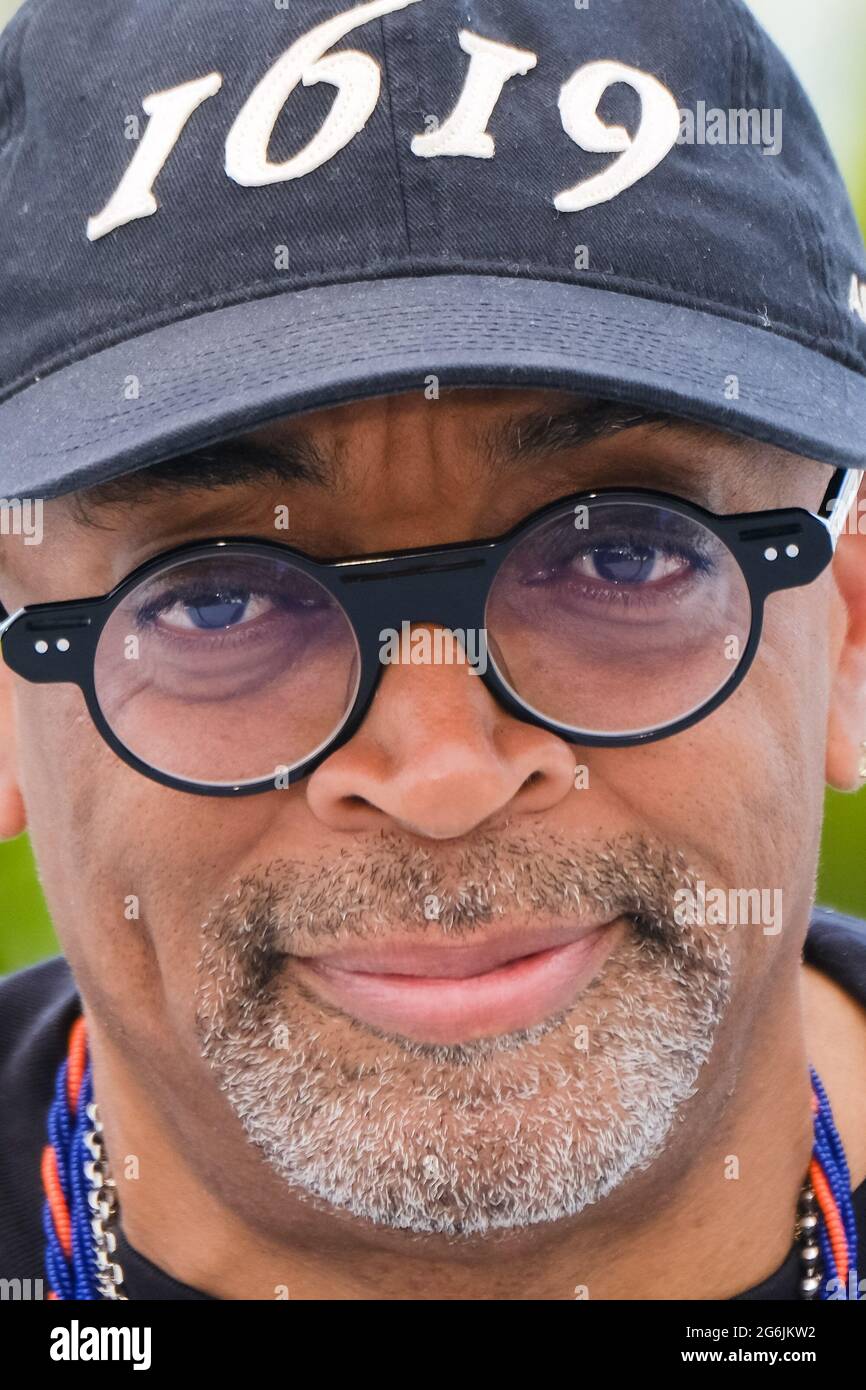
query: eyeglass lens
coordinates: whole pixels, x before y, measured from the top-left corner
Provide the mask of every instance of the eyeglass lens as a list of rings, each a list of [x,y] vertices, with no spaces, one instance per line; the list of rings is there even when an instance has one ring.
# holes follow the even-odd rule
[[[149,577],[123,598],[102,631],[95,658],[95,688],[101,711],[117,738],[136,756],[155,769],[189,781],[217,785],[261,781],[305,761],[336,735],[354,703],[361,665],[353,628],[335,597],[291,561],[238,553],[188,559]]]
[[[499,572],[488,599],[486,621],[490,654],[500,676],[513,693],[536,713],[571,730],[599,736],[635,736],[673,724],[704,706],[730,681],[746,649],[752,625],[751,595],[739,562],[716,534],[690,515],[649,503],[595,501],[569,516],[555,518],[528,533],[512,551]]]

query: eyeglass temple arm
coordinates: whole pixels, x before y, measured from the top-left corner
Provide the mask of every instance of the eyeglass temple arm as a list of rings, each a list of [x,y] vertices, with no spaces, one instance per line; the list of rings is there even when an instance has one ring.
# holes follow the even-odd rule
[[[831,536],[835,550],[849,516],[856,503],[864,476],[864,470],[852,469],[839,469],[834,474],[819,510],[818,515],[825,523]]]

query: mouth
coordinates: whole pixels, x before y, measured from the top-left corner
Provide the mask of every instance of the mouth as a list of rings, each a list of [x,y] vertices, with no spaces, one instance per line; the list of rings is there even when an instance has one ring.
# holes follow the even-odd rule
[[[469,944],[378,943],[292,960],[293,971],[321,999],[364,1024],[420,1042],[454,1044],[529,1029],[571,1005],[600,970],[628,926],[623,917],[607,922],[540,930],[501,931],[489,941]]]

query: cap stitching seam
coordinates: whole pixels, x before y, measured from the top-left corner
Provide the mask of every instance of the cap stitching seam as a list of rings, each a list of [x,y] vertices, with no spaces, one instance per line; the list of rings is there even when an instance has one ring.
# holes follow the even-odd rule
[[[15,380],[5,391],[0,390],[0,406],[42,380],[99,352],[133,342],[151,332],[209,313],[260,300],[327,286],[406,277],[419,278],[453,277],[455,273],[474,275],[484,279],[502,278],[552,282],[573,288],[585,286],[617,293],[630,290],[655,291],[660,287],[656,284],[620,276],[613,286],[605,276],[584,273],[579,282],[550,274],[548,267],[527,266],[520,275],[505,274],[501,268],[466,264],[456,273],[450,261],[446,266],[423,269],[416,265],[367,265],[360,276],[355,268],[336,281],[332,274],[326,279],[276,288],[269,282],[257,282],[257,286],[248,286],[235,298],[225,298],[219,303],[198,301],[196,305],[186,305],[183,314],[154,316],[138,321],[135,332],[87,340],[84,351],[49,360]],[[845,367],[861,377],[866,377],[866,366],[861,359],[834,351],[838,344],[775,323],[771,332],[776,336],[796,342]],[[698,305],[673,286],[662,286],[670,291],[670,303],[759,329],[764,327],[759,316],[745,310],[734,312],[731,307],[703,300]],[[643,297],[653,302],[663,302],[656,293],[644,293]],[[261,293],[250,294],[250,290],[261,286]]]
[[[412,167],[417,184],[423,187],[426,204],[425,210],[429,223],[429,230],[433,232],[437,244],[443,245],[442,226],[439,214],[438,184],[436,180],[436,160],[420,159],[413,155]],[[417,95],[419,106],[419,115],[423,116],[428,113],[421,110],[422,98],[424,107],[428,107],[426,87],[423,78],[423,70],[419,62],[417,37],[422,18],[421,8],[413,7],[402,13],[401,19],[406,31],[406,50],[413,76],[413,90]],[[428,246],[431,241],[428,234]]]
[[[388,103],[388,117],[391,129],[395,169],[403,217],[406,245],[410,256],[413,251],[408,208],[399,151],[393,103],[393,97],[388,56],[388,43],[384,17],[380,17],[378,22],[381,35],[383,63],[385,74],[385,85]]]
[[[138,422],[135,412],[130,412],[126,420],[115,414],[101,431],[88,428],[85,437],[64,447],[63,458],[107,439],[118,440],[128,435]],[[789,395],[763,391],[756,396],[756,401],[768,405],[784,406],[790,416],[801,421],[814,422],[816,417],[806,408],[804,400],[796,401]],[[197,403],[206,406],[223,398],[225,383],[220,381],[211,395],[196,394]],[[656,366],[659,376],[668,380],[680,382],[683,376],[680,368],[670,369],[663,366]],[[279,375],[256,376],[257,386],[267,387],[280,382],[287,382],[287,377]],[[150,414],[149,418],[153,423],[167,417],[158,410]],[[486,369],[478,368],[479,373],[486,376]],[[732,415],[732,423],[738,418]]]

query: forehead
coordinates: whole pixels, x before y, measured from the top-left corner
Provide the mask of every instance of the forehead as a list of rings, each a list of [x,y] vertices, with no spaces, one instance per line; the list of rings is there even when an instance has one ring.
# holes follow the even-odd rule
[[[340,494],[363,476],[368,479],[399,473],[402,480],[413,465],[422,472],[434,461],[440,478],[458,474],[463,488],[504,472],[514,477],[529,468],[539,473],[565,459],[622,465],[642,461],[648,470],[666,468],[672,477],[716,473],[748,478],[753,472],[760,486],[781,476],[803,475],[808,461],[745,437],[635,405],[553,391],[464,388],[438,389],[432,377],[424,390],[372,398],[280,419],[254,430],[133,472],[75,495],[72,503],[84,514],[121,503],[168,504],[185,491],[239,487],[248,484],[271,483],[305,485]]]

